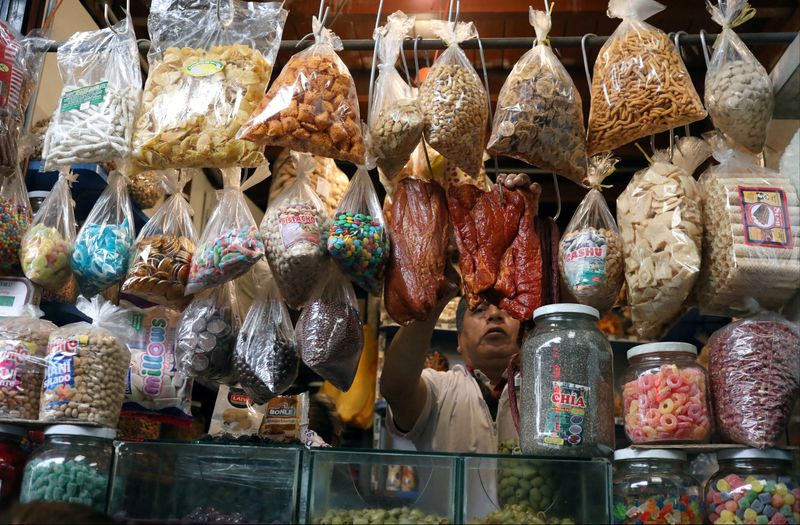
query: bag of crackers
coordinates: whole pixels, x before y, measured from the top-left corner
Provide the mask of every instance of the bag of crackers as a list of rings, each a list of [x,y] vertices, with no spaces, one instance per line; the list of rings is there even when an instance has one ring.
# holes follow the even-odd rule
[[[152,45],[148,57],[150,67],[133,141],[136,170],[175,168],[230,167],[236,166],[255,167],[265,162],[260,146],[238,139],[236,135],[261,99],[269,80],[288,12],[278,2],[246,2],[238,0],[203,0],[194,3],[183,0],[152,0],[148,21],[148,28]]]
[[[588,155],[613,150],[638,139],[692,123],[705,118],[706,112],[677,49],[667,34],[643,21],[664,9],[663,5],[653,0],[610,0],[608,11],[610,17],[623,20],[603,46],[595,63],[591,89],[591,106],[588,124]]]

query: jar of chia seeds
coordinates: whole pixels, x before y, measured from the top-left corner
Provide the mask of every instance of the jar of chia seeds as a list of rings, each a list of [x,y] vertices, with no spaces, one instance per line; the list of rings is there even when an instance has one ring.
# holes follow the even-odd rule
[[[521,360],[520,440],[522,452],[529,455],[571,457],[601,457],[610,455],[614,448],[613,359],[611,346],[596,326],[600,314],[595,308],[577,304],[553,304],[536,309],[534,313],[535,328],[522,347]]]

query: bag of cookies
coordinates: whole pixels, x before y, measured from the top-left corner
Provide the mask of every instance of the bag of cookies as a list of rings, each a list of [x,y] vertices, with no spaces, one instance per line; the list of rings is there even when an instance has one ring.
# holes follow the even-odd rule
[[[27,190],[19,166],[7,173],[0,172],[0,220],[0,261],[0,275],[9,276],[22,275],[20,260],[20,250],[23,237],[29,226],[31,219],[31,210]]]
[[[162,205],[141,230],[136,240],[134,253],[127,276],[122,285],[122,292],[136,296],[156,304],[180,306],[187,304],[190,299],[185,294],[191,260],[194,254],[197,236],[192,219],[192,210],[183,193],[184,186],[193,177],[193,172],[189,170],[172,171],[164,174],[164,183],[171,196]]]
[[[260,438],[280,443],[296,443],[300,441],[302,431],[308,427],[309,413],[309,392],[304,392],[297,395],[279,395],[269,400],[265,406],[265,415],[258,432]]]
[[[365,152],[360,121],[358,100],[354,81],[347,67],[335,52],[343,49],[340,38],[313,16],[312,25],[315,44],[291,57],[257,108],[243,126],[239,134],[241,139],[271,146],[279,146],[316,155],[349,161],[358,165],[364,164]]]
[[[256,435],[264,418],[264,406],[256,403],[243,389],[236,387],[230,387],[222,384],[219,388],[209,428],[209,435],[213,437],[234,438]]]
[[[643,21],[663,10],[665,6],[653,0],[609,0],[609,17],[622,19],[621,23],[600,50],[594,69],[591,87],[591,105],[588,126],[588,140],[587,149],[589,155],[616,149],[637,139],[679,127],[705,118],[706,112],[677,49],[670,38],[664,32]]]
[[[313,190],[324,204],[329,216],[333,215],[346,190],[350,180],[345,173],[338,168],[334,160],[326,157],[312,156],[315,165],[312,170],[306,172],[308,183]],[[270,186],[269,202],[273,202],[287,188],[297,175],[297,157],[290,149],[283,149],[272,163],[273,180]]]
[[[438,20],[431,20],[432,31],[448,45],[447,49],[433,64],[419,90],[419,105],[426,110],[424,136],[429,145],[470,176],[477,178],[482,164],[489,107],[488,97],[480,78],[458,43],[478,37],[478,33],[473,23],[454,23]]]
[[[561,278],[568,289],[579,303],[594,307],[602,313],[612,308],[623,284],[624,276],[622,241],[618,228],[601,192],[603,180],[614,172],[617,159],[608,154],[590,157],[585,184],[591,188],[581,202],[569,223],[559,243],[559,262]]]
[[[506,80],[499,94],[492,129],[487,148],[490,154],[512,157],[546,170],[552,171],[581,185],[586,175],[586,134],[584,126],[581,97],[567,71],[555,55],[547,38],[551,27],[551,12],[539,11],[529,7],[529,20],[536,33],[536,45],[521,57]]]
[[[732,28],[750,19],[755,13],[746,0],[722,0],[716,4],[706,3],[712,19],[724,28],[715,42],[705,79],[705,105],[714,125],[734,143],[756,154],[762,152],[767,136],[767,129],[772,116],[775,103],[772,83],[767,72]]]
[[[196,2],[181,0],[152,0],[148,21],[151,44],[148,60],[150,65],[133,142],[135,167],[141,170],[147,169],[258,166],[264,162],[263,150],[258,145],[240,140],[236,136],[241,127],[258,104],[268,84],[288,13],[278,2],[247,2],[239,0],[203,0]]]
[[[21,248],[21,263],[26,277],[47,290],[55,292],[61,289],[72,277],[71,260],[76,231],[76,226],[70,188],[76,177],[68,170],[62,170],[55,184],[45,199],[34,217],[32,225],[23,238]]]

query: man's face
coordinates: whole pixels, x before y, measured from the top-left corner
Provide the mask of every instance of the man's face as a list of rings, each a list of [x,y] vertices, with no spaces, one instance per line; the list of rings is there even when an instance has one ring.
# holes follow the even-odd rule
[[[493,380],[499,379],[498,372],[502,373],[506,366],[510,357],[519,352],[518,338],[520,327],[520,323],[502,310],[493,305],[484,302],[474,311],[466,311],[464,318],[463,325],[458,338],[458,350],[464,358],[467,364],[485,373]]]

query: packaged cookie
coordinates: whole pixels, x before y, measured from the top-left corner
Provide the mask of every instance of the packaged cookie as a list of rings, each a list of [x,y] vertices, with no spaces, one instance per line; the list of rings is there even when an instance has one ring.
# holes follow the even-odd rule
[[[0,274],[9,276],[22,275],[20,260],[20,250],[23,237],[29,226],[31,219],[31,210],[27,191],[19,167],[7,173],[0,172]]]
[[[302,430],[308,426],[309,398],[308,391],[297,395],[279,395],[269,400],[265,406],[265,415],[258,432],[260,438],[281,443],[296,443],[300,441]]]
[[[345,173],[338,168],[334,160],[330,158],[311,155],[315,164],[311,171],[306,171],[306,175],[309,185],[323,203],[329,216],[333,215],[349,184],[349,179]],[[290,149],[283,149],[272,163],[273,180],[270,186],[269,202],[275,201],[297,176],[297,157]]]
[[[226,437],[235,438],[256,435],[264,417],[264,406],[256,403],[240,388],[221,385],[218,392],[211,421],[209,427],[209,435],[213,437]]]

